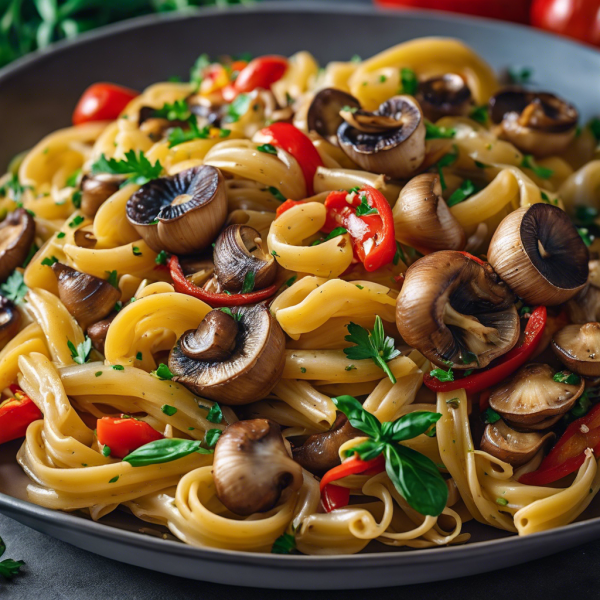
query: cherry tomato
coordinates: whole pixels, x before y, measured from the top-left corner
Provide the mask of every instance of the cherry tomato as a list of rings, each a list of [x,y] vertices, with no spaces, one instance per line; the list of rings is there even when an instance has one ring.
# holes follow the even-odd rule
[[[534,0],[531,9],[531,21],[534,26],[562,35],[570,37],[594,45],[600,45],[600,0]]]
[[[110,83],[96,83],[86,89],[77,104],[72,116],[72,121],[74,125],[78,125],[89,122],[98,121],[112,120],[116,119],[125,108],[130,101],[139,95],[136,91]]]
[[[104,417],[97,420],[97,434],[98,442],[102,445],[110,448],[110,456],[117,458],[123,458],[133,451],[142,446],[149,443],[163,438],[163,435],[157,431],[145,422],[122,414],[121,418]]]
[[[238,93],[245,93],[250,92],[259,87],[266,89],[270,89],[271,85],[282,78],[288,66],[288,61],[284,57],[278,56],[262,56],[254,59],[244,68],[240,72],[234,83],[234,87]]]

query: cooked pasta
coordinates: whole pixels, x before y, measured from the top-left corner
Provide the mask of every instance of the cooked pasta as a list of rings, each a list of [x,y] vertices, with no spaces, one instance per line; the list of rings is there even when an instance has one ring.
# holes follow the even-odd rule
[[[335,62],[321,69],[311,53],[199,62],[191,83],[158,83],[139,93],[100,83],[86,91],[71,127],[54,132],[13,162],[0,187],[0,443],[24,437],[16,459],[30,479],[26,494],[33,503],[58,510],[84,512],[96,520],[125,507],[141,520],[162,526],[188,545],[246,551],[329,555],[358,553],[375,541],[390,547],[428,548],[469,542],[462,524],[469,519],[522,536],[567,524],[579,517],[599,491],[600,408],[595,386],[600,375],[598,250],[600,157],[593,133],[570,103],[548,92],[503,86],[490,66],[457,39],[425,38],[401,44],[364,61]]]

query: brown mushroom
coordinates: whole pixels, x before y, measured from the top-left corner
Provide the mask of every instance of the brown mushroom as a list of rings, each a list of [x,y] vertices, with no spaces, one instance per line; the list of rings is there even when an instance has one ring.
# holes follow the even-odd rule
[[[289,456],[278,424],[266,419],[255,419],[244,421],[239,421],[228,426],[220,437],[215,448],[213,467],[214,482],[218,498],[225,507],[236,514],[245,516],[268,511],[275,507],[279,501],[284,490],[295,492],[301,487],[303,479],[301,466]]]
[[[0,350],[2,350],[12,339],[19,331],[22,319],[19,311],[13,302],[0,294]]]
[[[522,428],[533,429],[550,427],[563,415],[571,409],[584,390],[584,382],[577,376],[567,372],[556,373],[551,367],[545,364],[530,363],[520,369],[508,380],[492,389],[489,401],[490,406],[508,422]]]
[[[559,154],[564,151],[575,136],[579,116],[576,107],[551,93],[527,91],[519,88],[507,88],[498,93],[489,100],[489,112],[492,122],[497,124],[497,135],[511,142],[523,152],[541,157]]]
[[[495,423],[486,425],[480,445],[482,450],[501,460],[510,464],[514,467],[520,466],[531,460],[546,443],[555,436],[551,431],[545,434],[533,432],[521,432],[511,428],[504,421],[500,420]]]
[[[338,144],[337,135],[338,128],[342,124],[344,120],[340,113],[341,109],[356,109],[360,108],[360,104],[358,100],[351,95],[336,88],[326,88],[319,91],[314,97],[310,105],[307,115],[307,126],[309,131],[315,131],[324,138],[337,145]]]
[[[600,322],[591,322],[583,325],[577,324],[566,326],[555,334],[552,340],[552,350],[566,367],[574,372],[587,377],[600,377]]]
[[[85,228],[80,228],[75,231],[74,236],[74,240],[76,245],[87,249],[94,249],[97,243],[97,239],[92,231]]]
[[[600,321],[600,260],[595,259],[589,261],[588,265],[589,269],[589,274],[588,283],[571,299],[566,304],[566,311],[572,323],[584,324],[589,322]]]
[[[101,173],[91,175],[85,175],[82,179],[80,186],[81,192],[81,210],[88,217],[93,218],[100,207],[106,200],[118,191],[125,180],[124,176]]]
[[[204,165],[185,170],[175,175],[153,180],[143,186],[128,199],[126,207],[127,218],[135,229],[151,248],[158,252],[162,250],[177,254],[188,254],[202,251],[210,245],[224,224],[227,213],[227,200],[224,180],[220,171],[212,166]]]
[[[285,363],[285,337],[281,328],[266,306],[258,305],[232,308],[229,314],[215,318],[210,311],[196,331],[192,330],[183,334],[169,355],[169,368],[174,375],[173,381],[181,383],[196,394],[230,405],[242,405],[264,398],[280,379]],[[207,348],[214,355],[217,345],[223,359],[206,358]],[[224,316],[236,323],[223,326]]]
[[[400,334],[408,345],[417,349],[437,365],[459,369],[483,368],[493,360],[513,348],[519,337],[519,317],[514,304],[515,298],[506,285],[500,281],[489,265],[458,251],[441,251],[422,257],[410,266],[396,304],[396,324]]]
[[[398,178],[409,178],[421,165],[425,157],[425,124],[419,105],[412,96],[395,96],[380,105],[377,111],[372,113],[359,109],[342,110],[340,114],[344,120],[337,132],[339,145],[350,158],[365,170]]]
[[[333,425],[329,431],[313,434],[300,446],[293,449],[293,457],[303,468],[312,473],[319,476],[336,466],[340,464],[339,449],[344,443],[356,437],[364,435],[361,431],[354,428],[343,413],[339,412]]]
[[[58,280],[58,293],[61,301],[70,313],[79,323],[84,331],[91,325],[106,317],[114,308],[121,296],[121,292],[106,281],[94,276],[77,271],[57,261],[51,266]]]
[[[443,198],[439,175],[431,173],[425,173],[412,178],[402,190],[393,210],[394,222],[397,240],[414,248],[423,254],[427,254],[439,250],[462,250],[466,243],[466,235],[461,225],[452,214]]]
[[[464,79],[459,74],[446,74],[441,76],[436,76],[420,82],[416,97],[426,118],[433,122],[445,116],[468,116],[473,104],[471,92]]]
[[[257,230],[245,225],[235,224],[227,227],[216,240],[213,254],[213,258],[216,276],[221,289],[233,292],[240,292],[245,286],[253,289],[262,289],[272,284],[277,274],[277,263],[269,251],[263,247],[261,236]],[[247,284],[250,279],[251,285]]]
[[[489,246],[488,261],[501,278],[512,290],[528,304],[549,306],[564,303],[577,294],[587,283],[589,253],[577,230],[565,212],[559,208],[548,204],[539,203],[517,209],[504,218],[496,230]]]
[[[99,353],[104,354],[105,352],[105,343],[110,325],[118,314],[118,311],[113,311],[105,318],[89,326],[86,331],[87,336],[91,339],[92,345]]]
[[[8,214],[4,220],[0,223],[0,282],[4,282],[15,269],[22,266],[28,255],[35,237],[35,222],[32,216],[22,207]]]

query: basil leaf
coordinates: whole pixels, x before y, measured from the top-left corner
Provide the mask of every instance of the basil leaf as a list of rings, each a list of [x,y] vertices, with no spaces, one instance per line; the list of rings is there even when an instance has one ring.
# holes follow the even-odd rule
[[[184,457],[195,452],[202,454],[211,454],[215,450],[202,448],[200,441],[168,438],[154,441],[142,446],[131,453],[122,460],[135,467],[146,466],[154,464],[159,464],[173,461]]]
[[[386,446],[385,442],[377,442],[374,440],[370,439],[353,447],[346,452],[347,456],[357,454],[362,460],[366,461],[371,460],[379,456],[384,451]]]
[[[294,534],[285,533],[276,539],[272,546],[271,553],[276,554],[291,554],[296,548],[296,540]]]
[[[381,424],[376,417],[364,409],[362,405],[354,398],[348,395],[343,395],[331,399],[338,409],[346,415],[351,425],[357,429],[361,430],[369,436],[374,438],[378,441],[380,437],[381,429]]]
[[[382,438],[388,442],[392,441],[397,442],[414,438],[424,433],[443,416],[439,413],[424,411],[418,411],[407,414],[393,422],[385,422],[382,426]]]

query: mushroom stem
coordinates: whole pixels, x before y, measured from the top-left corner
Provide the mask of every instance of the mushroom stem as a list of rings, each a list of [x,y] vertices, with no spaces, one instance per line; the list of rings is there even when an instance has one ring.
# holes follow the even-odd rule
[[[483,325],[477,318],[471,315],[465,315],[455,310],[450,303],[445,304],[443,320],[445,324],[458,327],[471,336],[484,344],[496,344],[499,342],[498,331],[496,328]]]

